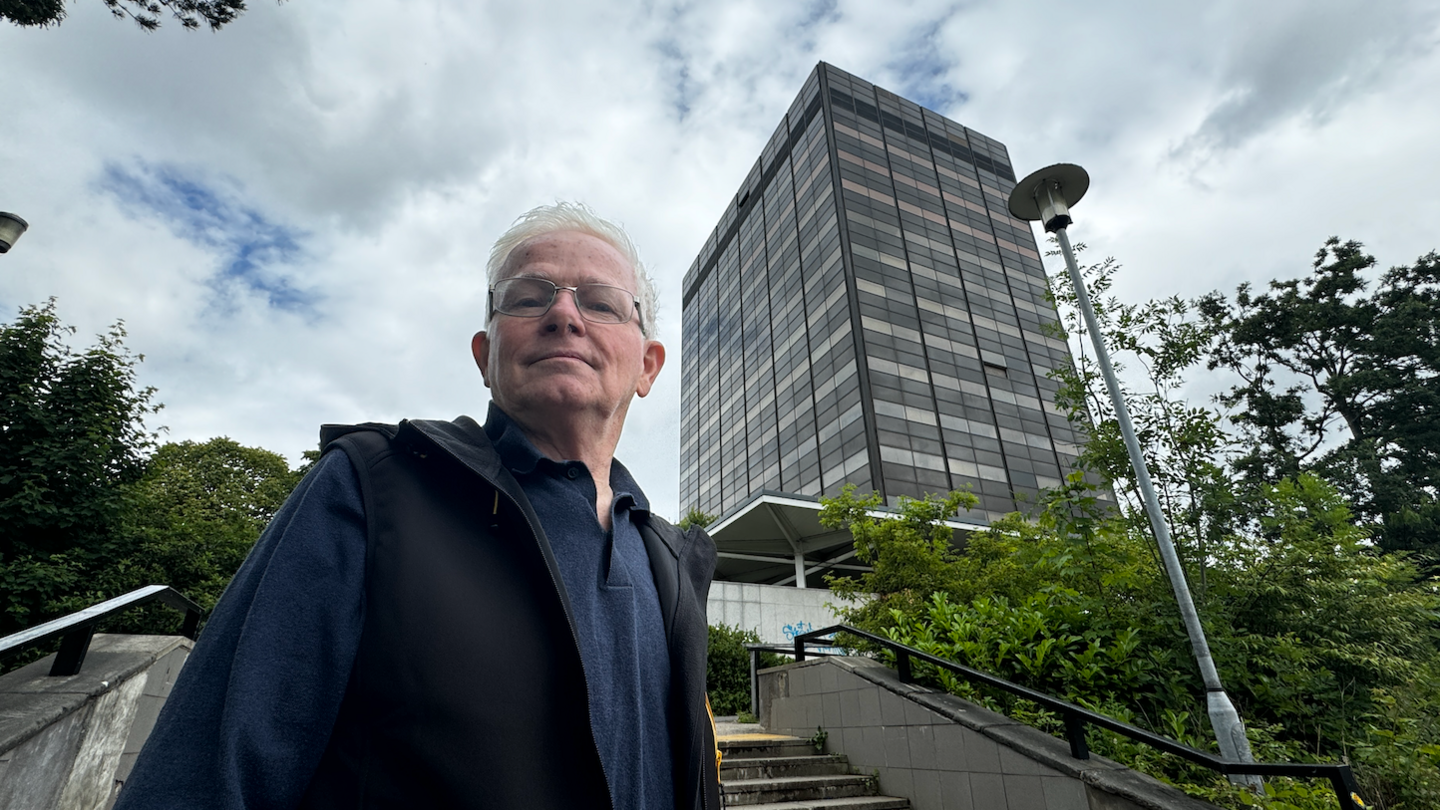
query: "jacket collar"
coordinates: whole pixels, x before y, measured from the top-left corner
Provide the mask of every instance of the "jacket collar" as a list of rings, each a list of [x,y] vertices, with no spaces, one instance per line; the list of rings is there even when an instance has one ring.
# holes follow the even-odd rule
[[[452,421],[432,420],[404,420],[398,426],[396,438],[430,445],[487,480],[501,486],[510,494],[519,496],[519,487],[501,462],[500,457],[482,427],[468,416],[461,416]]]

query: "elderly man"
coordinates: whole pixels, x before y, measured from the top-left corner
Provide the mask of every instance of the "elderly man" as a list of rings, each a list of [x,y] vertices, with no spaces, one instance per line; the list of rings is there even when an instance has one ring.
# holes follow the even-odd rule
[[[468,418],[324,428],[324,456],[276,516],[227,590],[191,655],[116,808],[719,808],[716,746],[705,697],[706,597],[716,555],[711,541],[698,529],[682,532],[650,512],[643,493],[614,455],[632,397],[648,394],[666,358],[654,335],[654,292],[628,236],[581,205],[557,204],[526,213],[494,246],[489,265],[490,295],[486,329],[473,337],[472,352],[493,398],[483,427]]]

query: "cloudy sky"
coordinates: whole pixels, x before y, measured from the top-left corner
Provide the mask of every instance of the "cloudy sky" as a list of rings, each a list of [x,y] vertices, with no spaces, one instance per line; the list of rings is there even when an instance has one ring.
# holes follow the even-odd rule
[[[482,264],[489,244],[520,211],[557,199],[581,199],[628,226],[657,274],[669,363],[654,393],[635,405],[621,453],[663,514],[677,515],[680,279],[809,72],[823,59],[1007,143],[1018,174],[1058,161],[1082,163],[1094,178],[1071,235],[1123,263],[1119,294],[1136,300],[1301,275],[1327,235],[1362,240],[1386,267],[1440,247],[1436,144],[1440,123],[1440,10],[1434,2],[1223,1],[1206,3],[858,2],[654,2],[359,0],[260,0],[222,32],[187,32],[171,20],[153,35],[109,16],[100,0],[72,0],[62,26],[27,30],[0,22],[0,208],[28,219],[31,231],[0,263],[0,321],[52,295],[83,340],[121,319],[164,408],[157,421],[175,441],[223,435],[299,458],[322,423],[483,414],[487,397],[467,347],[483,316]]]

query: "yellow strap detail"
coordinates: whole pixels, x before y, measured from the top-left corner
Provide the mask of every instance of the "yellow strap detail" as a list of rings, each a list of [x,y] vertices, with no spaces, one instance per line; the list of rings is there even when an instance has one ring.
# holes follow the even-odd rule
[[[494,503],[492,513],[498,515],[499,495],[497,488],[494,495]]]

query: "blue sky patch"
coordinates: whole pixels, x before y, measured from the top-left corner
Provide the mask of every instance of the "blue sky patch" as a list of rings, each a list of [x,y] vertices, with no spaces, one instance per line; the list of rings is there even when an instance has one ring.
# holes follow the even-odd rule
[[[688,62],[679,41],[673,37],[665,37],[657,42],[655,48],[664,63],[668,64],[671,75],[673,93],[672,106],[679,121],[683,123],[691,111],[691,97],[695,89],[691,80]]]
[[[803,16],[797,23],[797,27],[804,30],[816,27],[821,23],[834,23],[840,21],[840,15],[838,11],[838,0],[812,0],[806,6]]]
[[[952,9],[947,16],[915,27],[896,57],[885,66],[897,75],[900,85],[896,92],[922,106],[943,114],[968,100],[968,94],[950,84],[948,78],[956,63],[955,59],[942,53],[939,34],[943,24],[959,9]]]
[[[304,255],[299,241],[304,235],[300,230],[275,222],[226,191],[207,184],[174,166],[139,162],[133,170],[114,163],[106,164],[99,186],[126,206],[132,215],[161,219],[180,237],[215,252],[220,258],[220,271],[213,284],[222,296],[232,293],[234,286],[265,297],[271,307],[295,311],[311,310],[316,300],[313,293],[296,289],[280,269],[297,261]]]

